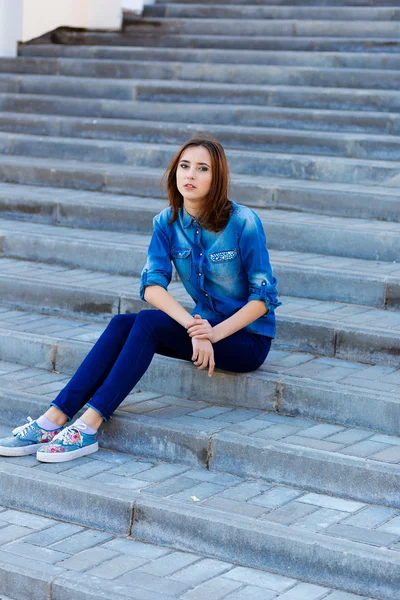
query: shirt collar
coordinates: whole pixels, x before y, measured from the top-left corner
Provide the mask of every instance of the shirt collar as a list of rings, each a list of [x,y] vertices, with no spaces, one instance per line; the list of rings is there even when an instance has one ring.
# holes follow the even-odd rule
[[[182,213],[182,223],[184,228],[186,228],[192,225],[192,224],[195,220],[195,217],[191,216],[186,210],[183,206],[181,209]]]

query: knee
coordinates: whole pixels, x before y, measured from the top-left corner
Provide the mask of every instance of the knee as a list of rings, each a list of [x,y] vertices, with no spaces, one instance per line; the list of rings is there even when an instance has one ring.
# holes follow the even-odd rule
[[[135,313],[131,313],[129,314],[119,314],[114,316],[111,320],[108,326],[109,327],[114,329],[123,330],[127,328],[131,328],[135,321],[137,314]]]

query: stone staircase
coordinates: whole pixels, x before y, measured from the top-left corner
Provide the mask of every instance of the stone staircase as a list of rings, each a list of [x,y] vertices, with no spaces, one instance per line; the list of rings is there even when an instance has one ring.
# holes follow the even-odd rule
[[[182,600],[317,600],[400,600],[400,317],[397,311],[400,297],[400,8],[397,0],[259,0],[255,2],[178,0],[145,7],[142,17],[126,12],[121,33],[59,29],[20,48],[18,59],[0,58],[0,434],[40,413],[71,376],[113,315],[150,307],[139,300],[139,275],[145,261],[154,216],[166,205],[160,178],[177,147],[196,132],[212,132],[224,145],[232,175],[230,198],[255,208],[263,223],[283,303],[278,310],[278,335],[266,363],[256,372],[240,375],[217,371],[211,380],[185,361],[156,355],[149,370],[102,431],[100,453],[61,465],[38,464],[34,456],[0,460],[0,594],[1,600],[88,600],[95,599]],[[193,305],[176,276],[168,289],[188,309]]]

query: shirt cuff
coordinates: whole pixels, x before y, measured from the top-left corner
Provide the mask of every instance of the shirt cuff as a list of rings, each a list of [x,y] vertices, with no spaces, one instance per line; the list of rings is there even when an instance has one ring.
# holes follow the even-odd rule
[[[145,288],[149,285],[158,285],[162,287],[167,290],[169,282],[168,277],[160,273],[153,272],[149,273],[146,268],[142,274],[141,278],[140,287],[140,299],[147,302],[144,297]]]
[[[277,292],[275,287],[276,279],[272,284],[268,285],[267,280],[262,280],[261,285],[250,285],[250,295],[247,301],[256,300],[260,300],[264,302],[268,312],[275,312],[273,311],[283,303],[277,300]]]

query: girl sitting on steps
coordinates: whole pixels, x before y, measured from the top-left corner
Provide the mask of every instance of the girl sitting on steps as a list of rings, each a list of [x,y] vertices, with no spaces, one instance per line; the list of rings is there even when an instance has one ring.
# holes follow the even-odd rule
[[[0,441],[0,456],[20,456],[36,453],[40,462],[62,462],[93,453],[98,449],[97,432],[103,421],[107,421],[147,370],[155,353],[194,362],[198,370],[207,369],[210,378],[215,367],[232,372],[248,372],[259,368],[267,357],[275,331],[274,309],[282,303],[277,301],[276,280],[272,274],[264,231],[260,219],[252,209],[228,200],[229,171],[224,149],[218,141],[209,135],[198,135],[184,143],[172,160],[166,172],[169,206],[156,216],[146,264],[141,274],[140,298],[154,306],[156,310],[142,310],[138,313],[117,315],[111,321],[69,382],[61,391],[45,413],[36,420],[14,429],[13,436]],[[185,288],[196,304],[191,314],[166,291],[172,276],[171,258]],[[76,422],[63,428],[85,404],[89,407]]]

